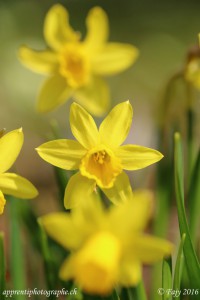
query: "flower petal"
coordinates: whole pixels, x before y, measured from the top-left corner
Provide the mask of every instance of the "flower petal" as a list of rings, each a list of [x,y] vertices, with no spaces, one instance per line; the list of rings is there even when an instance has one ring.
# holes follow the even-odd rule
[[[87,198],[90,199],[93,192],[94,192],[95,186],[95,181],[87,178],[83,176],[79,173],[77,173],[71,177],[68,183],[65,191],[64,200],[64,205],[66,209],[70,209],[75,207],[79,205],[82,201],[87,201]]]
[[[160,238],[156,238],[156,237],[145,235],[147,236],[143,235],[141,236],[135,237],[134,244],[134,252],[133,250],[134,256],[136,256],[141,261],[148,264],[156,262],[163,259],[165,256],[169,256],[172,252],[173,251],[173,247],[172,243],[171,243],[166,240]]]
[[[117,205],[121,203],[121,202],[125,202],[132,198],[132,191],[128,176],[123,172],[119,175],[118,175],[114,183],[114,185],[112,188],[108,189],[102,189],[103,191],[110,201]]]
[[[144,190],[139,192],[137,191],[130,195],[127,195],[126,202],[120,205],[113,207],[110,212],[110,223],[112,226],[112,231],[114,230],[115,234],[118,235],[121,240],[124,240],[125,244],[127,244],[127,241],[131,240],[134,232],[139,232],[143,230],[146,226],[152,212],[152,194],[149,190]],[[122,220],[127,220],[123,222],[122,221],[118,227],[116,225],[119,219]]]
[[[79,167],[80,162],[81,158],[85,155],[86,151],[77,141],[64,139],[57,139],[59,140],[54,140],[43,144],[37,148],[36,149],[38,153],[44,160],[53,165],[63,169],[70,170],[78,169]]]
[[[132,107],[129,101],[127,101],[119,104],[115,106],[103,121],[100,126],[99,132],[103,143],[105,143],[113,147],[116,147],[122,144],[126,138],[129,132],[132,121],[133,111],[132,112]]]
[[[27,199],[35,198],[38,194],[38,192],[37,190],[31,182],[26,179],[25,178],[13,173],[3,173],[5,174],[0,174],[0,188],[4,194],[6,194],[14,196],[18,198]]]
[[[125,260],[120,264],[119,281],[120,285],[124,286],[125,287],[136,286],[139,282],[142,276],[142,269],[141,265],[138,260],[137,262],[136,260],[134,261]]]
[[[143,168],[148,166],[156,162],[157,162],[163,158],[163,156],[159,151],[149,148],[141,146],[135,145],[125,145],[116,149],[115,153],[121,160],[122,165],[125,170],[135,170]]]
[[[6,171],[12,166],[19,154],[23,144],[24,138],[22,128],[20,128],[7,133],[0,138],[0,173],[2,173]]]
[[[38,99],[37,110],[40,112],[48,112],[59,106],[69,99],[74,91],[68,86],[67,85],[66,80],[62,77],[58,75],[56,75],[52,77],[47,79],[44,83],[39,94]]]
[[[107,112],[109,108],[110,104],[110,92],[108,86],[105,81],[100,78],[96,77],[93,77],[88,85],[81,88],[76,91],[74,95],[76,101],[77,101],[82,105],[90,112],[94,115],[99,116],[101,116]]]
[[[102,47],[107,40],[108,39],[109,31],[108,17],[107,16],[103,9],[99,7],[95,7],[90,10],[86,19],[87,30],[87,34],[84,42],[86,47],[93,52],[95,51],[93,50],[97,50]]]
[[[57,55],[53,52],[48,50],[42,51],[36,51],[29,48],[25,46],[24,46],[20,48],[19,53],[19,58],[22,63],[27,67],[33,71],[38,72],[44,74],[52,74],[58,70],[58,66]]]
[[[47,44],[52,48],[56,50],[59,50],[66,42],[70,41],[74,41],[78,39],[79,35],[75,32],[74,31],[69,24],[69,18],[68,13],[64,6],[60,5],[61,4],[57,4],[53,6],[52,6],[48,12],[45,19],[44,26],[44,34]]]
[[[125,70],[129,67],[134,63],[138,56],[138,49],[133,46],[128,44],[112,43],[107,43],[101,51],[94,56],[92,60],[92,68],[94,73],[100,75],[111,75],[116,74]]]
[[[57,213],[53,213],[46,215],[45,215],[39,218],[39,222],[41,223],[48,235],[58,243],[68,250],[69,249],[73,250],[79,247],[82,242],[82,238],[80,234],[81,233],[77,231],[77,226],[75,226],[72,217],[68,213],[64,212],[55,212]]]
[[[72,132],[74,136],[82,146],[88,149],[89,148],[93,147],[97,144],[99,135],[97,127],[94,120],[90,114],[84,109],[79,105],[77,103],[73,103],[71,106],[70,111],[70,124]]]
[[[6,201],[3,194],[1,190],[0,191],[0,215],[3,214],[5,203],[6,205]]]
[[[74,258],[72,254],[69,258],[65,259],[60,268],[59,273],[59,277],[64,281],[66,281],[73,278],[74,276]]]

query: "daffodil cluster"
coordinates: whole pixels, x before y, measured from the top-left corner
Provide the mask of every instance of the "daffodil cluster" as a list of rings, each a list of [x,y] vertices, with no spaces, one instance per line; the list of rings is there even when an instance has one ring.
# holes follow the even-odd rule
[[[138,51],[133,45],[108,42],[109,29],[107,14],[99,7],[95,7],[89,11],[86,21],[87,32],[85,38],[81,39],[80,33],[73,30],[69,23],[68,11],[61,4],[56,4],[47,13],[44,24],[44,35],[48,48],[42,51],[35,51],[25,46],[20,49],[19,56],[22,63],[32,70],[49,76],[43,85],[38,97],[38,111],[47,113],[62,104],[68,99],[73,97],[75,101],[71,106],[69,119],[72,133],[75,139],[58,139],[44,143],[36,149],[40,157],[54,166],[67,170],[79,170],[69,180],[65,190],[64,205],[66,209],[72,209],[71,214],[58,212],[41,217],[39,221],[49,235],[70,252],[60,269],[60,277],[64,280],[72,279],[84,292],[91,294],[108,295],[115,287],[124,286],[136,286],[142,278],[142,264],[151,264],[172,253],[172,244],[168,241],[145,234],[144,230],[152,211],[152,194],[147,191],[133,193],[128,176],[123,170],[136,170],[144,168],[161,160],[163,156],[159,151],[139,145],[123,144],[128,136],[132,124],[133,110],[129,101],[122,102],[111,109],[98,128],[90,113],[99,116],[107,112],[110,104],[109,90],[107,84],[101,77],[116,74],[123,71],[133,64],[137,57]],[[21,178],[5,173],[2,181],[0,176],[0,208],[5,202],[2,192],[9,191],[15,178],[15,194],[22,196],[17,186],[22,184],[25,191],[30,191]],[[9,139],[11,156],[5,164],[0,165],[0,171],[4,172],[13,162],[21,149],[22,139],[22,134],[20,130],[13,133],[13,138]],[[103,192],[106,199],[111,201],[109,208],[104,206],[99,189]],[[12,148],[14,139],[18,134],[19,141]],[[1,139],[3,146],[6,141],[6,136]]]

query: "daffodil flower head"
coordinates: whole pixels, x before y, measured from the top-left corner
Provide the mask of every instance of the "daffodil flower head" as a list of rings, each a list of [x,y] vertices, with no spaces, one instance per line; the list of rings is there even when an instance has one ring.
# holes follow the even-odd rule
[[[78,204],[79,201],[84,201],[83,194],[88,195],[95,189],[96,185],[100,187],[112,202],[116,202],[114,195],[117,193],[122,201],[125,195],[129,194],[131,190],[129,181],[127,176],[122,170],[135,170],[143,168],[160,160],[164,156],[159,152],[152,149],[136,145],[121,145],[125,140],[129,132],[132,121],[133,110],[130,102],[126,101],[115,106],[103,121],[98,129],[92,116],[78,104],[72,103],[70,111],[70,123],[72,132],[77,141],[64,139],[52,141],[45,143],[36,149],[41,157],[48,162],[58,167],[69,170],[74,170],[79,169],[79,172],[71,177],[66,188],[64,201],[66,208],[71,208]]]
[[[6,194],[14,196],[18,198],[26,199],[30,199],[36,197],[38,193],[36,188],[26,179],[14,173],[8,173],[7,171],[13,164],[17,158],[21,150],[23,144],[24,138],[22,128],[11,131],[0,137],[0,214],[2,214],[6,202],[3,194]]]
[[[108,109],[110,101],[109,90],[107,84],[101,77],[116,74],[123,71],[132,65],[138,55],[138,50],[133,46],[128,44],[112,43],[108,43],[109,28],[107,14],[99,7],[95,7],[90,10],[86,19],[87,34],[85,38],[81,40],[81,34],[73,30],[69,23],[69,18],[67,10],[61,4],[56,4],[49,9],[44,22],[44,36],[49,49],[42,51],[35,51],[27,47],[21,47],[19,54],[19,58],[23,64],[32,70],[49,76],[45,82],[39,94],[37,109],[41,112],[47,112],[52,110],[63,103],[71,97],[74,97],[76,101],[83,105],[91,113],[99,116],[105,113]]]
[[[73,279],[80,288],[87,293],[92,294],[107,295],[117,286],[121,286],[128,287],[137,285],[141,279],[142,264],[152,264],[171,254],[173,246],[170,242],[144,233],[144,229],[148,221],[151,210],[151,194],[144,191],[144,193],[139,193],[139,199],[135,193],[134,199],[130,199],[125,203],[118,206],[112,206],[106,210],[102,205],[100,200],[95,203],[94,199],[88,199],[87,204],[83,203],[72,211],[70,215],[65,213],[54,213],[42,217],[40,221],[46,231],[49,235],[66,249],[73,251],[66,259],[60,269],[60,276],[62,280],[66,280]]]

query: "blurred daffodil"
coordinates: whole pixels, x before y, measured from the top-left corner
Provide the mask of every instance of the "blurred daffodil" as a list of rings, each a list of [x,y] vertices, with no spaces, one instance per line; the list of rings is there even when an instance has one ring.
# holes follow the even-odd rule
[[[64,262],[60,269],[60,277],[64,280],[73,279],[77,285],[87,293],[103,295],[108,294],[117,286],[122,286],[127,287],[137,285],[141,279],[142,264],[151,264],[160,260],[165,256],[171,254],[173,246],[170,242],[159,238],[148,235],[143,232],[148,220],[151,209],[151,195],[147,192],[140,193],[138,197],[136,192],[133,199],[129,199],[126,203],[118,206],[112,206],[109,210],[105,210],[102,206],[100,201],[93,201],[90,199],[85,199],[85,194],[81,194],[87,204],[83,202],[79,207],[74,209],[70,215],[66,213],[52,213],[41,218],[40,221],[47,233],[49,235],[66,249],[71,250],[71,253]]]
[[[194,57],[187,63],[185,71],[185,79],[191,83],[196,89],[200,89],[200,57]]]
[[[131,103],[127,101],[115,106],[103,121],[98,129],[94,120],[88,112],[79,105],[75,103],[71,104],[70,115],[70,123],[72,132],[77,141],[73,140],[61,139],[56,140],[45,143],[36,149],[42,158],[53,165],[64,169],[71,170],[79,169],[81,171],[71,177],[65,191],[65,196],[64,200],[66,209],[76,206],[79,202],[84,201],[84,198],[79,196],[83,194],[87,195],[94,191],[96,185],[100,187],[110,200],[116,203],[117,202],[113,195],[118,194],[120,199],[125,195],[130,193],[130,186],[128,178],[122,169],[129,170],[135,170],[143,168],[160,160],[164,156],[159,152],[152,149],[136,145],[126,145],[120,146],[126,138],[129,132],[132,121],[133,113]]]
[[[108,19],[106,13],[99,7],[95,7],[91,9],[86,19],[87,33],[85,38],[82,42],[80,33],[73,30],[69,24],[69,18],[67,10],[61,4],[55,4],[49,11],[46,16],[44,24],[44,37],[49,48],[43,51],[35,51],[27,47],[21,47],[19,54],[19,58],[23,64],[32,70],[49,76],[49,78],[45,81],[39,94],[37,109],[41,112],[47,112],[52,110],[63,103],[71,97],[72,97],[93,114],[97,115],[101,115],[108,110],[110,100],[109,95],[109,90],[107,84],[100,76],[113,75],[123,71],[132,65],[138,55],[138,50],[133,46],[128,44],[112,43],[107,43],[109,32]]]
[[[20,152],[23,142],[24,138],[23,133],[21,127],[20,129],[14,130],[4,135],[0,139],[0,214],[3,214],[4,206],[6,202],[3,194],[13,195],[18,198],[23,198],[27,199],[36,197],[38,193],[35,187],[26,179],[14,173],[10,173],[6,172],[13,164]]]

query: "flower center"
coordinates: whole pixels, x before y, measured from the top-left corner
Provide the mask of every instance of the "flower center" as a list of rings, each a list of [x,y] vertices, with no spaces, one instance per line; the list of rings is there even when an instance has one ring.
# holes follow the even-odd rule
[[[60,71],[61,75],[65,77],[69,86],[73,88],[78,88],[85,85],[89,82],[90,76],[89,64],[88,59],[85,52],[83,50],[80,43],[73,43],[75,44],[70,44],[64,47],[64,48],[60,54]]]
[[[122,172],[122,168],[120,159],[115,156],[113,152],[109,149],[108,149],[103,145],[100,146],[92,149],[88,151],[88,152],[82,160],[80,167],[80,171],[82,175],[95,180],[97,184],[98,185],[103,188],[110,188],[112,187],[117,176]]]
[[[117,280],[118,275],[118,271],[121,255],[121,249],[119,241],[115,236],[108,232],[99,232],[90,238],[80,250],[75,254],[74,261],[74,276],[75,280],[79,286],[89,293],[96,294],[107,294],[111,292]]]
[[[0,215],[3,214],[5,203],[6,205],[6,201],[2,192],[0,190]]]

